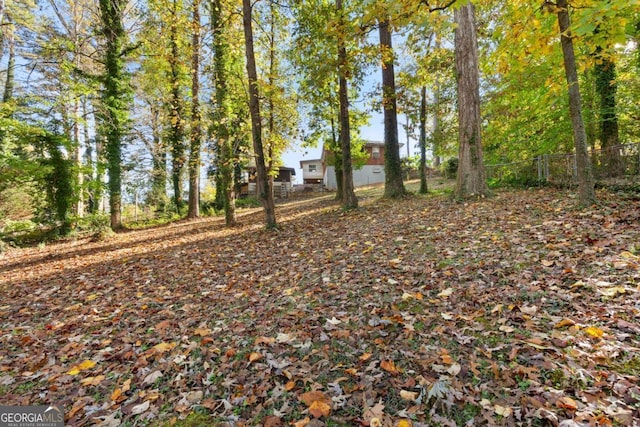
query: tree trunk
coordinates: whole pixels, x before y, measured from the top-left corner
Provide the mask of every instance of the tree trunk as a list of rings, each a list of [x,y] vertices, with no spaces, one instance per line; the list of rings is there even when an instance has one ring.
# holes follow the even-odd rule
[[[563,54],[565,72],[568,85],[570,114],[573,128],[575,151],[576,149],[576,157],[579,200],[581,205],[589,205],[595,202],[594,182],[591,165],[587,150],[586,130],[583,120],[581,106],[581,102],[576,63],[570,27],[570,21],[567,0],[557,0],[557,13],[561,38],[561,43]]]
[[[125,0],[99,0],[102,23],[102,31],[106,38],[105,57],[105,74],[103,82],[104,88],[102,95],[103,106],[102,129],[106,139],[106,155],[109,179],[110,221],[112,229],[117,230],[122,229],[121,212],[121,173],[122,141],[128,119],[128,105],[130,97],[130,91],[126,76],[123,54],[126,36],[122,20],[122,14],[126,8]]]
[[[192,24],[193,28],[192,39],[192,107],[189,170],[189,183],[188,218],[196,218],[200,216],[199,208],[200,190],[199,192],[200,180],[200,153],[202,137],[202,129],[199,99],[200,37],[200,0],[193,0],[193,11]]]
[[[602,157],[605,164],[607,175],[615,177],[623,174],[624,168],[620,148],[618,122],[616,110],[616,100],[617,88],[615,63],[609,58],[600,57],[595,66],[595,72],[596,86],[600,103],[599,113],[600,131],[600,139],[602,151]]]
[[[426,163],[426,88],[424,85],[421,89],[420,111],[419,118],[420,133],[419,135],[420,157],[420,186],[419,193],[424,194],[428,193]]]
[[[273,197],[273,193],[270,187],[266,166],[262,138],[262,119],[260,111],[259,98],[259,92],[253,40],[251,0],[243,0],[243,23],[245,39],[246,67],[248,76],[249,102],[249,108],[251,117],[253,144],[257,175],[257,187],[259,191],[259,198],[263,205],[265,216],[266,227],[270,229],[277,227],[275,212],[275,205]]]
[[[455,32],[455,57],[457,84],[458,102],[459,136],[459,162],[455,194],[457,198],[488,196],[489,192],[486,182],[482,148],[479,84],[477,33],[474,16],[474,5],[469,3],[454,12],[457,25]]]
[[[105,171],[108,165],[106,164],[105,141],[105,136],[99,133],[95,137],[96,164],[95,165],[95,177],[92,188],[92,196],[94,199],[94,204],[92,213],[97,213],[102,211],[106,211],[105,205],[103,180],[104,180]]]
[[[345,43],[345,39],[346,35],[338,31],[338,50],[339,84],[339,103],[340,107],[339,111],[340,141],[341,149],[343,182],[342,195],[342,207],[345,209],[353,209],[358,207],[358,201],[354,191],[353,176],[351,154],[350,127],[349,107],[347,77],[348,73],[347,54]],[[342,0],[336,0],[336,6],[339,16],[340,26],[344,26],[343,7]]]
[[[334,160],[334,168],[336,183],[336,194],[334,200],[341,203],[343,196],[343,185],[342,162],[340,155],[340,145],[339,136],[337,133],[335,120],[333,114],[330,119],[331,127],[331,139],[330,150]]]
[[[94,193],[93,188],[96,183],[94,178],[95,168],[97,161],[97,152],[96,155],[96,162],[93,161],[93,148],[90,139],[90,135],[88,119],[89,115],[88,109],[87,96],[82,96],[82,108],[85,119],[82,124],[83,126],[83,137],[85,144],[85,161],[87,172],[85,179],[87,183],[87,211],[90,213],[96,213],[96,201],[94,198]]]
[[[162,129],[160,115],[160,107],[150,102],[151,126],[152,138],[152,173],[151,192],[148,199],[148,203],[155,206],[158,210],[163,211],[166,209],[166,205],[168,198],[166,190],[167,176],[167,152],[165,144],[162,137]]]
[[[0,23],[3,23],[4,21],[5,12],[6,8],[6,0],[0,0]],[[0,30],[0,51],[1,53],[4,49],[4,38],[2,33]]]
[[[170,23],[169,35],[169,39],[171,54],[169,60],[170,68],[171,102],[170,100],[169,123],[170,127],[169,134],[169,143],[171,147],[172,161],[172,180],[174,195],[174,202],[177,213],[179,213],[184,204],[182,175],[185,163],[185,136],[183,111],[184,111],[182,92],[181,87],[180,54],[177,37],[178,37],[177,18],[178,13],[176,0],[173,0],[173,6],[174,22]]]
[[[379,22],[379,29],[380,45],[382,57],[382,83],[384,118],[384,135],[385,151],[384,155],[385,165],[385,183],[384,198],[395,198],[404,196],[406,193],[403,182],[402,171],[399,150],[396,93],[394,67],[394,59],[392,43],[392,37],[389,20],[388,18],[383,21]]]
[[[228,48],[224,32],[226,21],[222,14],[222,4],[220,0],[213,0],[211,7],[211,24],[213,36],[214,72],[215,101],[214,120],[217,159],[216,184],[216,207],[224,209],[226,227],[234,227],[237,223],[237,219],[235,202],[236,198],[234,179],[235,160],[232,137],[229,128],[230,117],[227,80]]]
[[[432,153],[434,162],[433,165],[436,169],[440,167],[441,162],[441,158],[439,155],[439,149],[442,145],[442,134],[440,122],[440,82],[436,80],[434,91],[434,104],[433,127],[432,135],[433,139],[432,144]],[[436,34],[435,48],[437,52],[441,47],[441,42],[440,37]]]
[[[76,184],[77,198],[75,206],[75,215],[78,217],[84,217],[84,175],[82,157],[82,145],[80,141],[80,102],[77,98],[74,102],[74,112],[73,110],[74,117],[73,134],[74,156],[76,179]]]
[[[7,25],[6,36],[8,44],[9,55],[8,58],[6,75],[4,91],[2,100],[4,103],[8,102],[13,99],[13,94],[15,82],[15,49],[14,26],[10,21]]]

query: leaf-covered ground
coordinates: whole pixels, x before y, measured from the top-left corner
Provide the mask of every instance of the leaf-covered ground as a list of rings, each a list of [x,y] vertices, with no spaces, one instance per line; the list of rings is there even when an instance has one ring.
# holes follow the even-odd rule
[[[218,218],[181,222],[158,228],[121,234],[100,243],[83,240],[9,252],[0,258],[0,397],[2,404],[63,404],[69,425],[171,425],[187,417],[191,425],[363,425],[375,426],[550,425],[573,426],[640,425],[640,256],[640,201],[601,191],[601,206],[577,210],[571,193],[550,189],[500,192],[492,199],[461,204],[443,196],[413,197],[399,201],[385,201],[364,193],[358,210],[343,212],[328,196],[286,203],[279,208],[280,231],[263,231],[260,210],[244,213],[241,227],[226,230]]]

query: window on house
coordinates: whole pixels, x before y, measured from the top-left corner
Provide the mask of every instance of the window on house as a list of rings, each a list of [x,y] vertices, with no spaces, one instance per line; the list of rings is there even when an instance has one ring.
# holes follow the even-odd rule
[[[372,147],[372,158],[376,159],[380,158],[380,148],[378,147]]]
[[[308,171],[311,172],[316,172],[317,165],[313,164],[309,164],[308,167]]]

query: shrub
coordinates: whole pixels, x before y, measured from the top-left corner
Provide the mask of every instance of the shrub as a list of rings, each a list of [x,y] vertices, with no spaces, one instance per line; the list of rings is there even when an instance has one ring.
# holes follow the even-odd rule
[[[457,177],[457,173],[459,161],[458,158],[450,158],[443,162],[441,166],[441,170],[446,179],[451,179]]]

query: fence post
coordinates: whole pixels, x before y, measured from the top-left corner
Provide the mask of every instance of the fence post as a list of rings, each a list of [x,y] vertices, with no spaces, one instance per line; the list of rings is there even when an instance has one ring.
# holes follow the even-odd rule
[[[549,175],[550,177],[549,168],[549,156],[548,154],[544,154],[543,158],[544,162],[544,179],[545,181],[549,181]]]
[[[578,177],[577,170],[577,154],[573,154],[573,156],[572,175],[574,181],[577,181],[577,175]]]
[[[537,167],[538,181],[541,182],[542,182],[542,164],[541,160],[542,156],[538,155],[540,156],[536,156],[535,161],[536,159]]]

